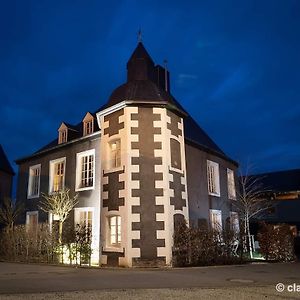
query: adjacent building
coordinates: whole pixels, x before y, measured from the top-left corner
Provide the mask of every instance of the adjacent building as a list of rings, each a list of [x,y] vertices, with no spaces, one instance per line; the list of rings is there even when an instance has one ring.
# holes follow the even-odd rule
[[[0,206],[1,204],[1,200],[2,202],[5,197],[11,197],[12,192],[13,178],[15,174],[7,157],[2,146],[0,144]]]
[[[290,170],[287,170],[254,175],[250,177],[256,180],[264,192],[264,196],[267,197],[274,202],[274,206],[267,213],[260,216],[258,220],[254,220],[254,224],[258,221],[264,220],[269,223],[276,224],[285,223],[290,225],[294,232],[295,236],[300,236],[300,213],[299,215],[300,207],[300,169],[294,169]]]
[[[206,134],[171,94],[169,72],[161,66],[155,64],[140,41],[127,63],[127,77],[126,82],[114,90],[104,106],[94,113],[84,112],[81,122],[74,126],[63,122],[58,129],[58,138],[32,155],[18,160],[19,172],[17,199],[26,203],[26,223],[30,225],[37,222],[52,222],[51,215],[47,215],[38,209],[41,193],[51,193],[66,187],[79,194],[79,202],[71,217],[73,224],[86,223],[92,226],[93,261],[103,265],[126,266],[153,266],[172,265],[172,253],[174,226],[183,219],[192,226],[204,223],[217,228],[222,228],[228,220],[236,225],[237,217],[231,202],[236,200],[236,174],[237,163],[230,159]]]

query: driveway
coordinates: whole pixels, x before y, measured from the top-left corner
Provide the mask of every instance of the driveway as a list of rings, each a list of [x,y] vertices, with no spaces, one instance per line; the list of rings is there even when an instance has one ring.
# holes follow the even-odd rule
[[[102,295],[108,292],[114,295],[111,299],[119,299],[118,296],[124,296],[134,289],[138,289],[137,294],[141,293],[141,299],[145,299],[146,294],[152,289],[168,295],[175,289],[180,293],[197,292],[213,291],[218,292],[226,298],[226,293],[230,292],[232,297],[234,291],[238,293],[249,291],[249,295],[254,296],[253,291],[272,291],[272,296],[285,296],[275,290],[275,284],[282,283],[286,286],[292,284],[300,285],[300,263],[272,264],[258,264],[227,266],[163,269],[140,269],[82,268],[12,263],[0,263],[0,299],[16,299],[17,295],[13,298],[7,298],[3,295],[23,294],[25,295],[47,293],[60,293],[75,292],[84,291],[86,297],[91,290],[90,299],[96,291],[103,291]],[[290,293],[286,294],[295,299],[300,297],[300,286],[299,292]],[[21,300],[25,298],[19,295]]]

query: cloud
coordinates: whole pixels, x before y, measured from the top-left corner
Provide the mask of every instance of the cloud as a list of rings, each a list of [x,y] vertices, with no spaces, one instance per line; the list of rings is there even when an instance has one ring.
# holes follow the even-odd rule
[[[227,75],[223,80],[215,89],[212,93],[211,96],[212,99],[219,99],[217,98],[223,97],[229,94],[235,93],[239,91],[247,88],[253,84],[256,79],[252,76],[250,68],[247,64],[241,64]]]
[[[193,74],[190,74],[180,73],[177,78],[176,82],[179,87],[183,87],[187,85],[193,84],[198,78],[198,76]]]

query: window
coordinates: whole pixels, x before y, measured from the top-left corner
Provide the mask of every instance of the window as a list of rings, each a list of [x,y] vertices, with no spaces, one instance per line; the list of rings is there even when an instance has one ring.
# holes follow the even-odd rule
[[[28,198],[34,198],[39,197],[40,187],[40,181],[41,165],[39,164],[37,165],[31,166],[29,169],[28,191],[27,196],[28,194]]]
[[[26,213],[26,226],[28,231],[32,232],[36,232],[38,223],[38,211],[30,211]]]
[[[221,210],[217,210],[211,209],[210,212],[210,220],[212,228],[213,229],[217,231],[222,231],[222,212]]]
[[[85,121],[84,124],[84,135],[88,135],[93,133],[94,129],[94,121],[93,119],[89,121]]]
[[[90,242],[92,237],[93,217],[93,208],[87,207],[83,207],[85,208],[75,208],[75,216],[74,220],[75,222],[75,226],[81,225],[79,226],[80,230],[82,227],[85,231],[87,236],[86,235]]]
[[[91,113],[87,112],[83,120],[82,119],[83,125],[83,135],[85,136],[93,133],[94,131],[94,117]]]
[[[76,190],[81,190],[92,189],[94,188],[95,166],[94,167],[95,159],[95,150],[93,149],[88,151],[82,152],[77,154],[76,175]]]
[[[232,231],[236,233],[239,233],[240,230],[239,225],[239,216],[237,212],[230,212],[230,223]]]
[[[111,216],[113,217],[109,217],[109,231],[110,245],[113,246],[119,247],[121,242],[121,217],[119,216]]]
[[[66,160],[65,158],[61,158],[56,160],[50,161],[50,174],[49,179],[50,177],[49,187],[49,191],[50,193],[59,191],[63,189],[65,185],[65,164]]]
[[[208,187],[208,192],[210,195],[219,196],[220,196],[220,189],[219,170],[219,164],[208,160],[207,163],[207,169]]]
[[[176,140],[172,138],[170,140],[171,158],[171,167],[176,168],[180,170],[181,170],[181,150],[180,143]]]
[[[233,170],[229,169],[227,169],[227,173],[228,189],[228,198],[234,200],[236,199],[236,194],[235,185],[234,174]]]
[[[121,165],[121,145],[120,140],[116,140],[109,143],[110,157],[110,167],[111,169],[120,167]]]
[[[59,144],[67,142],[67,129],[59,131],[59,142],[58,142]]]

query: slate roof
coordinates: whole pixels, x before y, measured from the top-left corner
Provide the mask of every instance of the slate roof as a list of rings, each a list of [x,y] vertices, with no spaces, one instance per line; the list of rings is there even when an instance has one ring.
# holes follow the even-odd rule
[[[1,144],[0,145],[0,170],[8,174],[13,175],[15,174],[7,157]]]
[[[127,68],[129,63],[135,60],[143,59],[150,62],[150,63],[154,64],[154,63],[151,57],[145,48],[142,42],[139,42],[137,46],[130,57],[127,64]]]
[[[73,140],[75,139],[83,136],[83,126],[82,121],[75,125],[74,125],[64,122],[63,122],[67,127],[77,133],[76,134],[76,135],[71,136],[71,139],[68,140]],[[56,147],[58,144],[58,138],[57,138],[53,140],[48,144],[37,150],[34,154],[34,155],[52,148]],[[96,118],[96,113],[103,109],[104,107],[103,105],[102,107],[98,109],[98,110],[91,114],[94,118],[94,130],[95,132],[99,130],[98,124]],[[23,160],[23,158],[19,159],[22,160]],[[18,159],[17,162],[19,161]]]
[[[136,81],[131,81],[124,84],[115,89],[112,93],[106,106],[107,108],[125,100],[138,101],[144,101],[148,102],[155,101],[165,101],[171,103],[175,105],[173,98],[170,94],[158,87],[153,81],[149,80],[134,80]]]
[[[289,170],[273,172],[260,174],[251,175],[252,178],[259,178],[259,182],[263,187],[264,189],[273,191],[274,192],[291,192],[300,191],[300,169],[292,169],[294,170]]]

